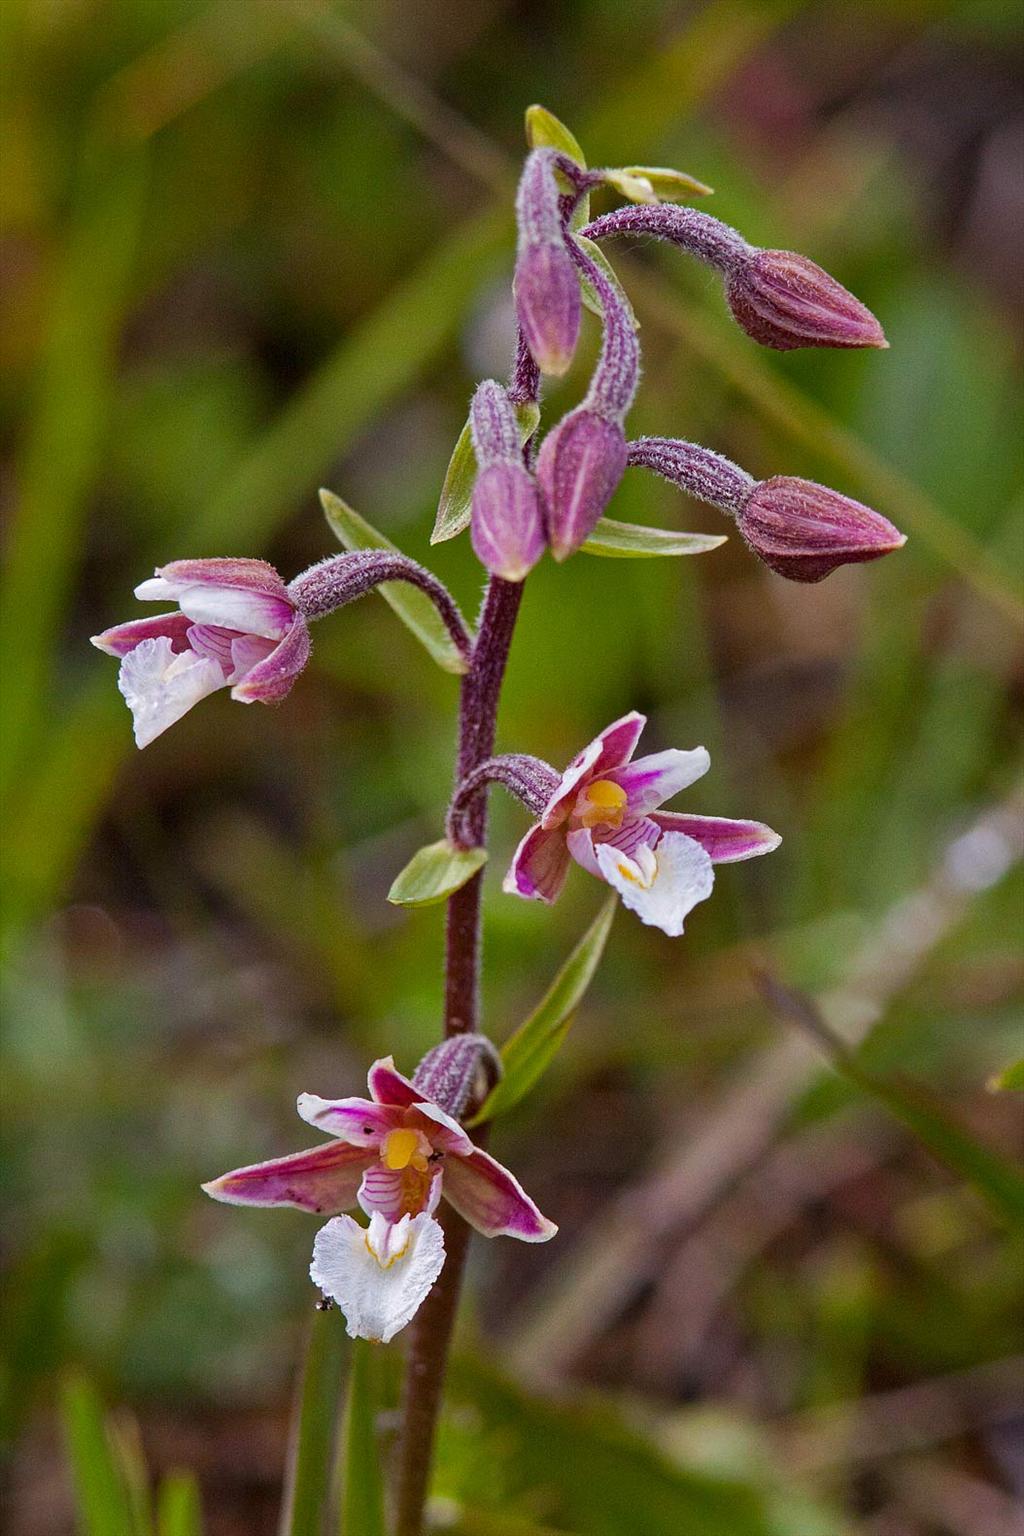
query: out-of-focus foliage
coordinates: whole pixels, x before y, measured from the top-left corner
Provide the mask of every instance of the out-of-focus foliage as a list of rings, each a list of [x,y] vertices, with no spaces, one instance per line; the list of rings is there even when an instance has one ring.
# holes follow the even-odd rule
[[[1015,295],[1015,9],[1004,3],[883,5],[577,0],[563,6],[302,0],[8,0],[2,12],[6,312],[2,336],[7,546],[2,610],[7,1268],[4,1408],[10,1524],[18,1536],[72,1530],[71,1493],[54,1427],[60,1387],[84,1531],[119,1530],[145,1506],[161,1535],[194,1531],[194,1467],[210,1534],[275,1530],[299,1344],[309,1325],[311,1222],[298,1213],[229,1211],[202,1200],[197,1184],[225,1168],[303,1145],[295,1094],[357,1092],[369,1057],[391,1051],[408,1071],[438,1033],[442,912],[389,907],[391,879],[444,825],[457,687],[376,598],[316,627],[314,663],[282,708],[241,709],[219,695],[138,756],[109,660],[88,649],[88,635],[133,612],[132,588],[156,562],[183,555],[265,554],[288,575],[337,548],[316,500],[326,484],[444,578],[471,614],[481,585],[466,537],[429,547],[440,489],[475,379],[508,368],[511,202],[527,104],[541,100],[574,128],[591,163],[677,165],[717,188],[705,205],[759,243],[805,250],[872,305],[892,342],[887,354],[766,356],[730,328],[717,284],[672,253],[610,251],[641,322],[646,373],[631,428],[704,440],[759,475],[806,474],[877,505],[911,536],[901,554],[802,589],[765,573],[736,540],[692,560],[547,560],[529,579],[503,706],[499,744],[561,763],[625,708],[646,709],[657,744],[708,745],[714,767],[686,804],[770,821],[785,837],[769,860],[725,870],[676,943],[620,917],[564,1050],[494,1135],[562,1234],[545,1248],[478,1244],[438,1470],[436,1513],[467,1536],[995,1531],[1012,1516],[1011,1362],[1020,1349],[1020,1243],[977,1194],[967,1162],[941,1165],[864,1085],[911,1083],[999,1168],[1019,1154],[1020,1096],[986,1088],[1020,1054],[1019,631],[1013,587],[1022,531]],[[579,871],[552,912],[502,896],[499,879],[526,820],[494,795],[486,923],[488,1028],[501,1044],[525,1017],[597,912],[601,892]],[[759,997],[754,966],[813,994],[858,1068],[845,1076]],[[616,520],[716,535],[728,527],[634,470],[609,509]],[[592,323],[574,369],[544,403],[548,423],[579,394],[597,337]],[[122,1417],[105,1429],[98,1395],[138,1416],[146,1460]]]

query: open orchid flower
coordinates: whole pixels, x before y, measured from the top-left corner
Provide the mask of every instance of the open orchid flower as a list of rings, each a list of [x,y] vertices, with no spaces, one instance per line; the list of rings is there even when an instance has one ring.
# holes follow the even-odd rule
[[[674,937],[682,933],[685,916],[712,892],[714,863],[739,861],[773,851],[782,839],[761,822],[659,811],[660,805],[703,775],[711,764],[704,747],[686,751],[672,749],[633,761],[632,756],[647,719],[633,711],[603,730],[567,767],[540,818],[521,841],[504,884],[506,892],[551,903],[561,891],[571,858],[618,891],[624,904],[647,923]]]
[[[299,1116],[335,1138],[308,1151],[236,1170],[202,1186],[209,1195],[227,1203],[263,1206],[292,1206],[315,1213],[342,1212],[358,1204],[371,1220],[367,1229],[348,1216],[337,1216],[322,1228],[315,1242],[311,1278],[345,1312],[349,1334],[387,1340],[408,1322],[426,1296],[444,1263],[443,1235],[433,1215],[441,1194],[471,1225],[486,1236],[511,1235],[529,1243],[547,1241],[558,1230],[536,1207],[510,1172],[476,1145],[457,1120],[396,1069],[391,1057],[375,1061],[369,1072],[370,1097],[331,1101],[303,1093],[298,1101]]]
[[[307,623],[277,571],[264,561],[239,557],[174,561],[135,588],[135,596],[144,601],[177,602],[177,610],[118,625],[92,638],[94,646],[121,659],[118,685],[133,713],[136,745],[145,747],[203,698],[221,688],[230,687],[233,700],[272,703],[284,698],[309,658],[310,646]]]

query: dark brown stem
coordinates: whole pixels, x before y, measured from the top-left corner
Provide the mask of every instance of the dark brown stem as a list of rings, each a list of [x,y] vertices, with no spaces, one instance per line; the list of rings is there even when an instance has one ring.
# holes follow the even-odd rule
[[[455,781],[458,786],[476,767],[493,753],[499,696],[523,585],[491,577],[485,594],[471,668],[463,680],[460,705],[459,742]],[[478,1026],[480,921],[482,874],[478,874],[452,896],[448,903],[446,933],[445,1036],[476,1030]],[[465,833],[473,846],[482,846],[486,840],[486,798],[481,796],[465,819]]]
[[[403,1397],[403,1426],[398,1469],[395,1536],[421,1536],[438,1412],[469,1236],[469,1226],[449,1207],[444,1205],[441,1217],[445,1235],[446,1259],[440,1275],[412,1323]],[[486,590],[470,670],[463,679],[460,703],[458,751],[455,780],[457,786],[493,754],[500,692],[523,586],[491,576]],[[477,1030],[479,1009],[481,878],[478,874],[449,899],[447,914],[444,1031],[446,1038]],[[486,833],[486,797],[481,793],[467,810],[464,821],[472,846],[484,845]]]

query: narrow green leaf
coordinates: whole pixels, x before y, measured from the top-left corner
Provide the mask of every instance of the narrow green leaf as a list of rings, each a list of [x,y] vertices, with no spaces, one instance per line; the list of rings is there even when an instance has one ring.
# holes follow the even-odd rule
[[[456,442],[444,479],[431,540],[432,544],[440,543],[456,536],[470,525],[472,495],[477,475],[477,465],[472,445],[470,426],[467,420]],[[519,422],[521,442],[525,444],[536,429],[540,418],[539,404],[530,402],[517,405],[514,409]]]
[[[591,925],[556,976],[551,986],[536,1009],[502,1047],[503,1075],[470,1124],[477,1124],[507,1111],[528,1093],[556,1055],[569,1029],[572,1019],[596,971],[607,940],[618,901],[614,892],[606,900]]]
[[[652,184],[645,176],[633,174],[624,169],[611,168],[603,173],[605,182],[631,202],[643,204],[654,204],[659,201]]]
[[[322,1536],[325,1513],[330,1497],[335,1457],[336,1433],[346,1341],[341,1318],[335,1309],[315,1312],[311,1323],[301,1385],[294,1409],[281,1529],[288,1536]]]
[[[526,138],[531,149],[546,147],[554,148],[573,160],[585,170],[587,162],[579,142],[569,128],[547,109],[537,103],[527,108],[525,115]],[[590,220],[590,203],[589,194],[585,194],[578,203],[571,222],[573,230],[577,230]]]
[[[527,141],[530,148],[552,147],[576,161],[581,167],[586,168],[587,163],[580,144],[569,128],[545,107],[535,103],[525,110],[525,128]]]
[[[774,1013],[801,1027],[824,1050],[835,1070],[864,1092],[879,1100],[935,1157],[982,1194],[996,1213],[1013,1226],[1024,1226],[1024,1170],[984,1144],[954,1118],[950,1110],[922,1084],[902,1076],[879,1078],[864,1068],[844,1042],[831,1030],[814,1001],[803,993],[782,985],[773,977],[763,973],[757,977],[762,994]]]
[[[386,582],[377,589],[398,616],[444,670],[460,675],[467,670],[467,663],[449,636],[434,605],[423,592],[405,582]],[[378,549],[399,552],[396,546],[331,491],[321,489],[320,498],[328,523],[341,543],[349,550]]]
[[[615,291],[629,318],[636,332],[640,327],[630,300],[618,277],[601,248],[587,237],[576,235],[577,243],[600,269]],[[596,290],[588,278],[581,274],[580,279],[582,300],[586,308],[601,319],[603,316],[603,306]]]
[[[347,1410],[342,1536],[385,1536],[380,1467],[380,1449],[377,1441],[376,1426],[377,1407],[376,1362],[372,1353],[374,1346],[366,1339],[355,1339],[352,1349]]]
[[[199,1490],[194,1474],[186,1472],[172,1472],[163,1479],[159,1489],[157,1504],[157,1522],[158,1536],[202,1536],[202,1520]]]
[[[670,168],[651,166],[633,165],[621,168],[616,174],[646,183],[653,193],[655,200],[680,201],[690,197],[710,195],[713,191],[711,187],[686,173]],[[626,196],[632,195],[620,187]]]
[[[641,526],[602,517],[591,535],[581,546],[582,551],[592,555],[613,558],[643,558],[647,557],[693,555],[707,552],[717,548],[727,541],[726,536],[703,535]]]
[[[446,840],[420,848],[393,882],[387,898],[392,904],[409,907],[429,906],[445,900],[469,881],[486,863],[488,855],[485,848],[458,849]]]
[[[130,1495],[125,1485],[111,1441],[99,1395],[88,1380],[78,1375],[66,1379],[61,1392],[61,1413],[74,1485],[77,1515],[82,1536],[133,1536],[136,1529]]]
[[[1024,1092],[1024,1058],[1009,1065],[991,1079],[988,1085],[991,1091],[1011,1091]]]

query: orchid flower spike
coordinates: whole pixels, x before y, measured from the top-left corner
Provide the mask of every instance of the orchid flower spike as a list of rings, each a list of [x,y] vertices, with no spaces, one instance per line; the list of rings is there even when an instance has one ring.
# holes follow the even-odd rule
[[[511,1172],[474,1144],[450,1109],[460,1109],[469,1075],[488,1062],[486,1052],[469,1053],[461,1040],[457,1050],[450,1041],[427,1055],[412,1081],[398,1072],[391,1057],[376,1060],[369,1072],[369,1097],[330,1101],[307,1093],[298,1097],[299,1116],[334,1138],[312,1149],[233,1171],[203,1186],[213,1198],[232,1204],[294,1207],[314,1213],[342,1213],[357,1204],[370,1220],[367,1228],[345,1213],[333,1215],[315,1238],[310,1278],[342,1308],[350,1335],[387,1341],[410,1321],[429,1292],[444,1264],[443,1232],[433,1215],[441,1195],[484,1236],[510,1235],[526,1242],[545,1242],[558,1231],[529,1198]]]
[[[782,839],[761,822],[659,811],[661,804],[705,774],[711,763],[704,747],[688,751],[671,749],[633,761],[633,754],[647,719],[634,711],[610,725],[576,757],[562,775],[537,824],[529,830],[519,845],[503,887],[508,893],[553,903],[562,889],[571,859],[618,891],[625,906],[672,937],[682,933],[685,916],[712,892],[714,863],[737,862],[773,851]]]
[[[283,698],[309,659],[310,643],[306,621],[275,568],[261,560],[240,558],[178,560],[158,569],[154,577],[136,587],[135,596],[144,601],[172,601],[178,609],[116,626],[92,638],[96,647],[121,659],[118,685],[133,715],[136,744],[143,749],[207,695],[228,686],[235,701],[273,703]]]

